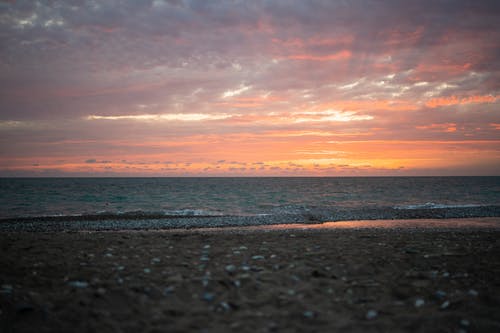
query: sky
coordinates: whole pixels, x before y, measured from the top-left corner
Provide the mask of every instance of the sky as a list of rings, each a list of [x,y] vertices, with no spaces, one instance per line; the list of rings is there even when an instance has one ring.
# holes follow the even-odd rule
[[[69,1],[0,1],[0,176],[367,176],[500,175],[500,1],[355,1],[292,1],[203,1],[175,0]]]

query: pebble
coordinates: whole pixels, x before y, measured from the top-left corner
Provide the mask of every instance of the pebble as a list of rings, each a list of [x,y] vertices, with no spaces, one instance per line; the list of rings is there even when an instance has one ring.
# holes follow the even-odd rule
[[[9,294],[12,293],[13,289],[13,286],[9,284],[3,284],[1,287],[1,293]]]
[[[156,258],[152,258],[151,263],[159,263],[162,261],[160,260],[162,259],[158,258],[154,257]]]
[[[233,273],[235,272],[237,268],[236,266],[231,264],[232,265],[227,265],[225,268],[225,270],[229,273]]]
[[[106,289],[105,289],[101,287],[102,288],[98,288],[96,292],[97,292],[98,295],[104,295],[106,293]]]
[[[476,290],[472,289],[471,288],[468,292],[468,294],[472,296],[477,297],[479,294]]]
[[[435,294],[436,298],[441,299],[443,299],[447,294],[447,293],[441,290],[437,290]]]
[[[67,284],[69,285],[76,288],[87,288],[89,286],[88,282],[82,281],[71,281]]]
[[[447,299],[446,301],[442,303],[440,307],[441,309],[445,309],[449,307],[450,303]]]
[[[173,293],[174,289],[175,291],[175,287],[173,286],[169,286],[165,288],[164,288],[163,292],[163,296],[164,294],[165,296],[170,294]]]
[[[212,247],[208,244],[206,245],[205,246],[204,244],[203,249],[209,249]]]
[[[470,321],[466,319],[462,319],[460,322],[460,325],[464,326],[468,326],[470,325]]]
[[[202,298],[203,300],[208,302],[212,302],[215,298],[215,294],[208,292],[204,292]]]
[[[219,309],[223,311],[227,311],[231,310],[231,306],[226,302],[224,301],[219,303],[218,308]]]
[[[151,269],[147,268],[144,268],[143,272],[144,270],[144,273],[148,274],[151,273]]]
[[[378,315],[378,312],[377,311],[372,309],[372,310],[367,311],[366,316],[365,316],[367,320],[371,320],[375,319]]]
[[[416,299],[414,304],[416,308],[417,307],[418,308],[424,305],[425,303],[425,301],[423,299],[419,298],[417,299]]]
[[[256,255],[252,256],[252,259],[255,260],[264,260],[265,258],[264,256],[260,255]]]
[[[303,314],[303,316],[309,319],[311,319],[315,317],[316,316],[314,312],[312,311],[304,311]]]
[[[119,271],[123,271],[125,268],[125,266],[118,266],[116,269]]]

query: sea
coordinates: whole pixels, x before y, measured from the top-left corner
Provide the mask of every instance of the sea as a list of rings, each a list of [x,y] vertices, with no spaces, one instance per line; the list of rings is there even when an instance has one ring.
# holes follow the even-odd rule
[[[447,218],[500,216],[500,177],[359,177],[347,178],[325,177],[286,177],[268,178],[228,177],[224,178],[0,178],[0,222],[17,221],[75,221],[88,220],[98,224],[109,220],[178,221],[182,220],[183,226],[196,225],[272,224],[281,222],[308,223],[343,220],[421,218]]]

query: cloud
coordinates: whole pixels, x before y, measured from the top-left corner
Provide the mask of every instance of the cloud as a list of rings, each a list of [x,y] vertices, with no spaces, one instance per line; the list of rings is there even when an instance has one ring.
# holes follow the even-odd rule
[[[493,103],[497,101],[500,97],[500,96],[495,96],[487,95],[485,96],[474,96],[459,98],[457,96],[434,98],[426,102],[426,106],[433,108],[441,106],[460,105],[466,104],[487,103]]]
[[[77,172],[102,167],[97,163],[81,163],[88,156],[95,156],[96,161],[118,161],[122,159],[147,162],[163,159],[194,163],[184,169],[194,170],[196,163],[221,160],[245,162],[264,161],[271,167],[273,158],[282,161],[300,158],[288,152],[354,151],[363,155],[363,146],[329,147],[334,142],[392,140],[478,142],[476,146],[461,156],[465,165],[476,148],[477,160],[492,158],[497,166],[500,159],[498,150],[480,142],[497,140],[498,108],[500,92],[500,74],[498,44],[500,30],[498,1],[420,1],[416,2],[352,0],[347,2],[314,0],[310,2],[280,0],[232,1],[139,1],[124,0],[103,2],[42,1],[30,2],[2,2],[0,14],[0,77],[0,139],[3,144],[0,156],[5,165],[30,166],[41,157],[39,169],[70,168],[83,164]],[[381,160],[400,151],[391,145],[392,152],[379,149],[362,163],[343,162],[352,166],[368,165],[389,169]],[[55,161],[63,158],[72,161],[73,167]],[[224,163],[202,167],[225,169]],[[419,163],[416,157],[404,166],[411,171],[411,163]],[[423,159],[430,158],[421,148],[419,153]],[[441,147],[443,151],[432,150],[440,157],[447,148]],[[164,172],[188,172],[180,169]],[[120,166],[112,164],[114,173]],[[266,159],[257,156],[263,151]]]
[[[216,120],[227,119],[233,116],[226,114],[211,114],[189,113],[187,114],[152,114],[130,115],[118,115],[110,116],[90,115],[85,118],[88,120],[122,120],[145,121],[199,121]]]

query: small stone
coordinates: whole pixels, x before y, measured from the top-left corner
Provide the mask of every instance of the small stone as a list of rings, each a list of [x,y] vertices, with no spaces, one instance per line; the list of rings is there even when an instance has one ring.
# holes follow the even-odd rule
[[[441,290],[437,290],[435,294],[436,298],[441,299],[443,299],[447,294],[447,293]]]
[[[479,294],[476,290],[472,289],[471,288],[468,292],[469,295],[472,296],[477,297]]]
[[[73,287],[78,288],[87,288],[89,284],[87,283],[89,282],[81,281],[70,281],[68,284]]]
[[[236,266],[231,264],[232,265],[227,265],[225,268],[225,270],[229,273],[233,273],[235,272],[237,268]]]
[[[274,254],[273,254],[269,257],[272,259],[276,258],[278,256]]]
[[[102,288],[98,288],[96,292],[97,292],[98,295],[104,295],[106,293],[106,289],[105,289],[101,287]]]
[[[161,261],[161,259],[159,258],[155,258],[157,257],[151,259],[151,263],[160,263]]]
[[[164,287],[163,294],[164,295],[166,296],[174,292],[175,288],[174,286],[169,286],[165,288]]]
[[[205,292],[202,297],[203,300],[208,302],[212,302],[215,298],[215,294],[209,292]]]
[[[247,250],[247,247],[245,246],[240,246],[239,249],[242,250]]]
[[[149,268],[144,268],[143,272],[144,270],[144,273],[148,274],[151,273],[151,269]]]
[[[304,311],[303,314],[303,316],[309,319],[313,319],[316,315],[313,311]]]
[[[450,273],[448,272],[443,272],[442,277],[449,277],[450,275]]]
[[[113,257],[113,254],[111,253],[107,253],[106,252],[105,257]]]
[[[226,302],[224,301],[219,303],[218,308],[219,309],[226,312],[231,310],[231,306]]]
[[[252,256],[252,259],[255,260],[264,260],[265,258],[264,256],[260,255],[256,255]]]
[[[425,301],[423,299],[419,298],[417,299],[416,299],[414,304],[416,308],[417,307],[418,308],[424,305],[425,303]]]
[[[375,319],[378,315],[378,312],[377,311],[372,309],[372,310],[367,311],[366,316],[365,316],[367,320],[371,320]]]
[[[441,309],[445,309],[449,307],[450,303],[447,299],[446,301],[442,303],[440,307]]]
[[[1,293],[9,294],[12,293],[13,289],[13,286],[9,284],[3,284],[1,287]]]
[[[244,271],[250,271],[251,269],[251,267],[247,265],[243,265],[242,267],[241,265],[241,269]]]
[[[460,325],[468,327],[469,325],[470,327],[470,321],[466,319],[462,319],[460,322]]]
[[[209,249],[212,247],[208,244],[206,245],[205,246],[204,244],[203,249]]]

